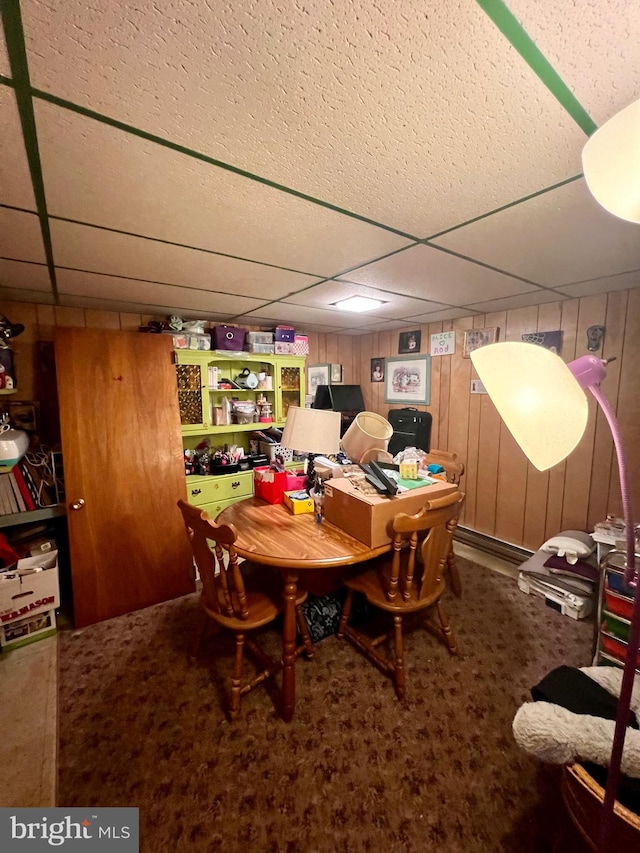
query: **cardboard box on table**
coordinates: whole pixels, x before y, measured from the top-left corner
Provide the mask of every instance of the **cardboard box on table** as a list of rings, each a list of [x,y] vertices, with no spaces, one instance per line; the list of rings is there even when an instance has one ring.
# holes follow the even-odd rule
[[[431,498],[442,497],[457,490],[454,484],[440,482],[409,490],[394,497],[386,497],[379,495],[367,495],[357,490],[347,478],[333,478],[325,483],[324,492],[324,515],[325,519],[370,547],[374,548],[390,543],[393,539],[391,525],[394,518],[398,513],[416,514]]]

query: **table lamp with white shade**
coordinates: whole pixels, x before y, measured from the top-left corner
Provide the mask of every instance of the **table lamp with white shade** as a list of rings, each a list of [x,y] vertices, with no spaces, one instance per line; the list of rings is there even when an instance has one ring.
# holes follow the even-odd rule
[[[302,453],[307,453],[307,483],[309,490],[315,485],[314,456],[323,455],[334,455],[340,451],[340,439],[341,417],[340,412],[321,409],[312,409],[290,406],[287,412],[287,417],[281,440],[282,446]]]
[[[582,356],[566,365],[558,355],[536,344],[516,342],[502,342],[479,348],[471,353],[472,363],[499,413],[515,439],[529,459],[540,470],[546,470],[566,458],[577,446],[587,425],[588,407],[584,390],[588,389],[602,409],[611,430],[617,457],[626,537],[625,582],[637,589],[636,546],[625,454],[619,426],[613,409],[599,387],[606,377],[606,361],[591,355]],[[586,182],[594,198],[609,212],[623,219],[640,224],[640,100],[618,113],[589,139],[583,150],[583,166]],[[607,849],[612,823],[640,639],[640,595],[635,594],[634,603],[610,760],[598,843],[600,851]]]

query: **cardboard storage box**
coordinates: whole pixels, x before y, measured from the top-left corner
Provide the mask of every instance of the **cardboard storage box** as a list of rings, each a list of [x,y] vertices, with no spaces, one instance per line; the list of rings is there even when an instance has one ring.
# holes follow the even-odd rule
[[[57,551],[52,551],[44,555],[26,558],[18,561],[16,572],[0,573],[0,626],[54,609],[60,605]]]
[[[296,494],[298,491],[289,491],[284,493],[284,503],[290,511],[294,514],[308,513],[314,511],[314,500],[310,497],[300,500],[292,500],[291,495]]]
[[[0,648],[5,652],[28,644],[35,641],[56,634],[56,623],[55,610],[51,609],[41,613],[30,615],[24,618],[0,626]]]
[[[366,495],[358,491],[347,478],[333,478],[324,484],[324,518],[365,544],[373,548],[392,542],[392,533],[391,524],[396,514],[400,512],[416,514],[430,498],[443,496],[454,492],[457,487],[453,484],[442,482],[410,490],[393,497],[385,497],[377,495]]]

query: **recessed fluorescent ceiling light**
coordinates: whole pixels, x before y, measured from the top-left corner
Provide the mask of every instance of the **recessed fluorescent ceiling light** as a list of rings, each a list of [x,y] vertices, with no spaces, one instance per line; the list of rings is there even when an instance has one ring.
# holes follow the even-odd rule
[[[361,312],[377,308],[384,304],[384,301],[361,296],[354,296],[334,303],[334,306],[340,310],[356,312]]]

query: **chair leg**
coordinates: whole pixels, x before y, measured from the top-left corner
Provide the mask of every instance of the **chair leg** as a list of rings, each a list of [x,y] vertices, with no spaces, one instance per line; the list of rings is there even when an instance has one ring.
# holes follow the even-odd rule
[[[402,616],[398,615],[394,615],[394,652],[395,656],[394,677],[394,685],[397,696],[400,700],[404,699],[405,693],[405,674],[404,661],[403,638],[403,630]]]
[[[457,644],[451,628],[448,616],[440,600],[436,604],[436,608],[443,636],[446,643],[451,654],[457,654]]]
[[[343,606],[336,635],[339,639],[343,639],[344,635],[344,631],[350,615],[353,597],[353,590],[349,590]]]
[[[301,635],[304,653],[307,659],[310,660],[314,657],[314,649],[306,619],[301,605],[296,605],[296,619],[299,631]]]
[[[456,557],[452,545],[447,558],[447,564],[449,576],[451,583],[451,587],[454,593],[457,597],[461,597],[462,593],[461,582],[458,569]]]
[[[234,663],[229,710],[229,717],[230,721],[235,720],[240,714],[241,687],[245,635],[241,633],[237,633],[236,639]]]

